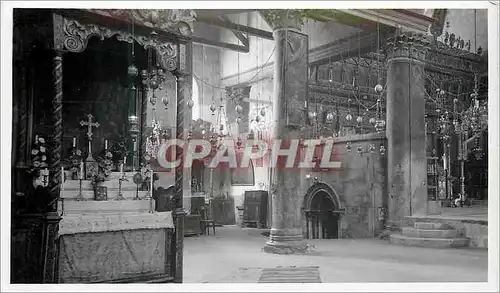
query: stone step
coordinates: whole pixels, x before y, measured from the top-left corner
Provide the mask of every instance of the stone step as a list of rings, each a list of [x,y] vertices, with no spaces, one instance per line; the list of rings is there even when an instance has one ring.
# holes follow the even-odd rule
[[[442,223],[438,223],[422,222],[415,222],[414,224],[414,228],[417,229],[418,229],[437,230],[446,228],[444,227],[446,226]]]
[[[390,243],[395,244],[407,246],[418,247],[441,248],[463,247],[467,247],[469,243],[469,239],[465,238],[453,238],[449,239],[445,238],[424,238],[410,237],[399,234],[394,234],[390,236]]]
[[[423,229],[418,229],[410,227],[403,227],[402,230],[402,234],[403,236],[419,238],[448,238],[446,239],[454,238],[458,237],[458,231],[454,230],[436,229],[437,230]]]
[[[86,215],[109,214],[114,213],[118,214],[123,213],[148,213],[152,204],[154,208],[154,202],[150,202],[150,200],[109,200],[107,201],[71,201],[59,202],[58,211],[64,211],[65,215]]]

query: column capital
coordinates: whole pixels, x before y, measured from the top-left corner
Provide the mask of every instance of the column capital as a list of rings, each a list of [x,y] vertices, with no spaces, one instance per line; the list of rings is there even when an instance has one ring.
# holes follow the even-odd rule
[[[261,14],[266,21],[272,28],[274,30],[287,28],[292,29],[300,30],[304,23],[304,21],[307,17],[306,13],[300,9],[269,9],[265,10],[260,10]]]
[[[425,61],[427,53],[431,47],[432,41],[432,35],[425,35],[421,33],[417,33],[413,32],[405,31],[398,29],[393,37],[390,37],[387,42],[387,46],[386,51],[388,60],[399,57],[403,57]]]

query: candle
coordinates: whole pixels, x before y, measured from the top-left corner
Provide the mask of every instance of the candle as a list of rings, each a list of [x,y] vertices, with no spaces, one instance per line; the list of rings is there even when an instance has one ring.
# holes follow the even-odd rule
[[[154,174],[153,170],[151,170],[150,185],[151,198],[153,195],[153,182]]]
[[[126,165],[126,161],[127,157],[125,155],[124,159],[123,164]]]
[[[64,190],[64,184],[65,178],[64,167],[61,167],[61,190]]]
[[[81,180],[85,179],[83,178],[84,170],[84,164],[82,160],[80,163],[80,168],[79,179]]]
[[[120,166],[120,173],[123,174],[123,169],[124,165],[123,162]]]
[[[105,150],[109,149],[108,148],[108,140],[105,140]]]
[[[76,146],[76,137],[73,137],[73,148],[77,147]]]
[[[88,143],[89,155],[90,156],[92,152],[91,149],[91,142],[89,139]]]
[[[445,154],[443,157],[444,170],[446,171],[447,169],[447,159]]]

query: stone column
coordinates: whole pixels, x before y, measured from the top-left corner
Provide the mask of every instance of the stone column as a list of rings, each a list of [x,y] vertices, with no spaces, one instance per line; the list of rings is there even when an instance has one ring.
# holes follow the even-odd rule
[[[400,226],[404,217],[412,215],[426,215],[427,202],[426,173],[427,163],[426,159],[425,118],[424,66],[426,51],[429,46],[429,42],[424,36],[409,33],[398,30],[394,38],[390,39],[388,43],[387,102],[387,127],[388,149],[388,222],[389,226]]]
[[[302,24],[300,12],[293,10],[265,10],[261,13],[273,28],[273,34],[275,42],[274,83],[274,98],[273,105],[275,122],[274,139],[280,139],[286,141],[299,139],[301,127],[305,124],[304,107],[307,96],[308,62],[307,58],[308,36],[299,33]],[[263,249],[265,252],[281,254],[301,253],[306,251],[307,245],[303,238],[301,216],[302,218],[301,207],[304,195],[299,193],[301,176],[299,170],[279,167],[273,169],[271,188],[272,212],[272,227],[270,233],[270,238]]]

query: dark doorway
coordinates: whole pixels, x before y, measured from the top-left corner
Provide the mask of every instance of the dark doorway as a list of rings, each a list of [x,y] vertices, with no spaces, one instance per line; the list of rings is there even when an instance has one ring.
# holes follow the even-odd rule
[[[306,226],[306,231],[305,235],[307,239],[339,239],[339,214],[331,196],[324,190],[321,190],[310,196],[312,196],[310,203],[309,209],[305,210]]]

